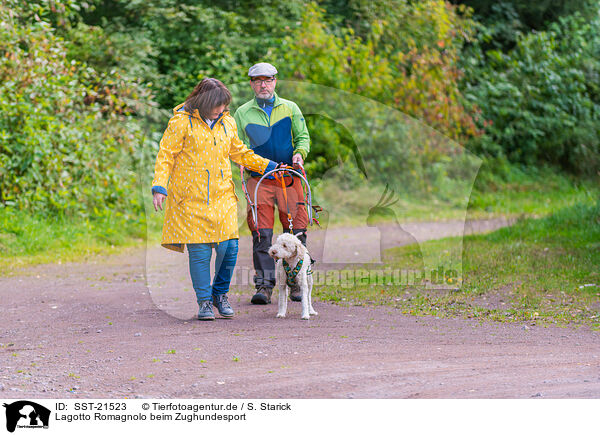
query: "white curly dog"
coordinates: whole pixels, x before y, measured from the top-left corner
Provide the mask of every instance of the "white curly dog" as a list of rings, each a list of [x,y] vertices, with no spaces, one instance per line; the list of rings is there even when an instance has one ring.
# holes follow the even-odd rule
[[[302,299],[302,311],[301,318],[307,320],[313,315],[319,314],[314,309],[312,305],[311,296],[313,285],[313,280],[312,273],[310,268],[311,260],[307,249],[295,235],[288,233],[284,233],[279,235],[275,243],[270,247],[268,252],[270,256],[276,260],[276,276],[277,282],[280,288],[278,302],[278,312],[276,317],[281,318],[286,317],[288,292],[291,286],[299,286],[301,291]]]

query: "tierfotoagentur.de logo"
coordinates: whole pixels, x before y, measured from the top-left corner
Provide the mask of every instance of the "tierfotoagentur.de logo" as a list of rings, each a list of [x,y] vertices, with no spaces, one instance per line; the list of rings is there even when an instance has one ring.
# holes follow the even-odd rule
[[[49,423],[51,411],[43,406],[31,401],[17,401],[10,404],[2,404],[6,409],[6,428],[10,433],[14,432],[16,428],[23,429],[42,428],[46,429],[49,427]]]

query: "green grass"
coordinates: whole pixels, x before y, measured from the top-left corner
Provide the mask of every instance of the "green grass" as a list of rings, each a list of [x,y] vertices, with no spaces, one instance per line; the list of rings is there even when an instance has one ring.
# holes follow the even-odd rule
[[[104,216],[88,219],[73,217],[46,217],[0,207],[0,275],[10,275],[20,267],[38,264],[74,261],[84,261],[92,256],[115,253],[144,243],[145,233],[145,222],[142,216],[127,216],[120,213],[108,213]]]
[[[524,171],[512,166],[501,168],[501,175],[495,175],[489,167],[495,162],[486,162],[482,168],[470,193],[468,204],[460,198],[451,198],[445,199],[414,194],[396,192],[397,203],[393,206],[394,214],[390,219],[398,219],[402,222],[435,221],[462,219],[466,216],[471,219],[493,218],[497,217],[516,218],[526,216],[542,217],[559,209],[596,198],[600,195],[598,180],[580,180],[554,171],[549,168]],[[339,210],[336,220],[328,223],[330,227],[365,225],[365,217],[381,196],[385,186],[364,183],[349,188],[343,183],[329,183],[325,186],[315,186],[314,191],[315,199],[325,205],[334,205]]]
[[[514,166],[501,169],[502,176],[494,175],[488,166],[493,163],[487,162],[482,169],[476,181],[470,198],[468,212],[470,218],[476,218],[487,215],[497,215],[513,217],[540,217],[549,215],[560,209],[582,203],[593,201],[600,196],[600,187],[598,183],[598,178],[585,180],[558,173],[548,168],[532,168],[520,169]]]
[[[585,325],[595,329],[600,329],[600,202],[588,201],[558,210],[552,215],[540,219],[522,218],[514,225],[488,234],[467,236],[463,241],[463,282],[446,282],[445,289],[438,289],[408,285],[396,286],[367,284],[344,288],[333,285],[319,286],[314,293],[322,300],[356,304],[369,304],[393,306],[408,314],[444,317],[465,317],[506,322],[516,321],[545,325]],[[418,245],[389,249],[386,267],[397,269],[416,267],[420,252]],[[457,245],[450,239],[422,243],[420,249],[424,252],[428,250],[439,253],[440,264],[444,264],[442,254],[448,247]]]
[[[29,265],[62,261],[81,261],[93,255],[113,253],[141,245],[146,241],[150,244],[159,244],[163,217],[163,212],[154,212],[149,194],[146,199],[146,212],[131,217],[109,212],[101,217],[87,219],[75,217],[50,218],[0,207],[0,263],[3,275],[9,274],[17,268]],[[524,172],[513,167],[503,168],[501,176],[493,174],[492,170],[484,167],[480,172],[469,199],[467,217],[471,219],[497,217],[545,216],[556,210],[578,203],[585,203],[600,195],[600,188],[593,181],[583,182],[546,170]],[[366,215],[382,194],[384,187],[363,183],[349,189],[345,184],[328,183],[327,187],[314,183],[315,202],[323,205],[336,204],[339,210],[334,221],[321,218],[324,225],[331,227],[364,225]],[[465,218],[464,201],[445,200],[396,194],[400,201],[394,206],[394,216],[401,221],[434,221]],[[250,235],[247,226],[244,222],[246,202],[237,180],[239,203],[240,236]],[[438,249],[436,242],[431,242],[426,249]],[[277,218],[275,232],[282,231]],[[234,171],[234,179],[240,176]]]

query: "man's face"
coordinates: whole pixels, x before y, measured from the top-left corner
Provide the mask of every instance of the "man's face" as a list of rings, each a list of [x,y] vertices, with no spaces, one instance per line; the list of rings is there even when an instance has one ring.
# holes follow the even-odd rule
[[[218,118],[225,109],[226,107],[226,105],[222,105],[214,108],[211,112],[208,117],[209,119],[214,120]]]
[[[256,77],[251,77],[251,86],[256,96],[257,97],[263,99],[269,99],[273,97],[274,92],[276,84],[276,78],[263,76]]]

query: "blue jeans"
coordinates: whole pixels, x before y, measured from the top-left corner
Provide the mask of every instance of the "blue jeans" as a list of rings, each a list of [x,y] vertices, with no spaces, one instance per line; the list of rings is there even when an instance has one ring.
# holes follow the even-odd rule
[[[218,243],[205,243],[187,244],[189,259],[189,265],[190,273],[194,289],[196,293],[198,303],[211,299],[213,295],[218,295],[225,294],[229,291],[229,287],[237,259],[238,249],[238,239],[231,239]],[[212,286],[210,284],[210,264],[213,247],[216,251],[215,274]]]

